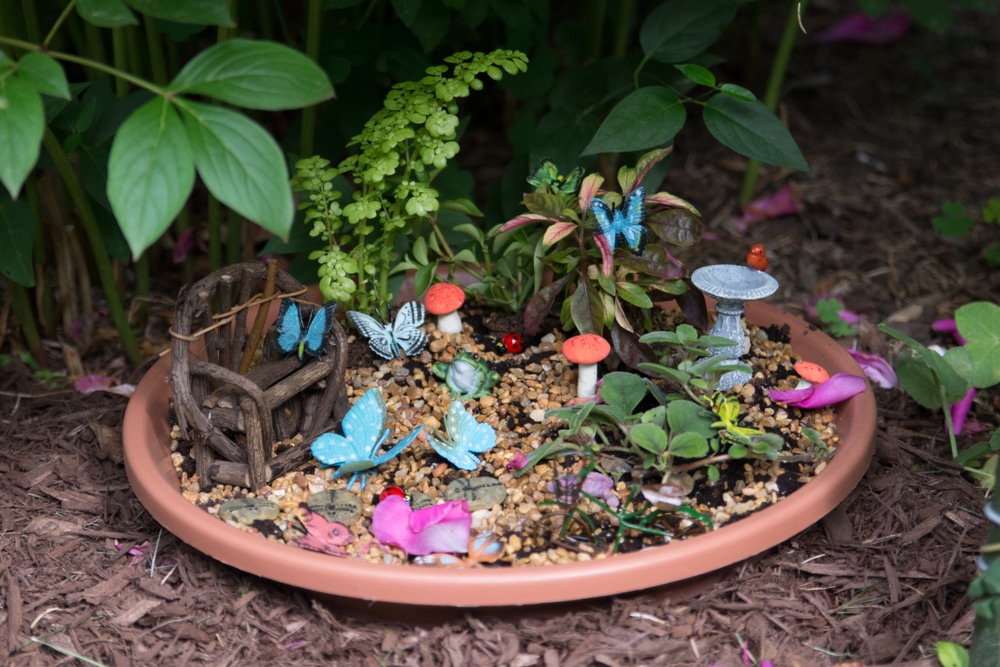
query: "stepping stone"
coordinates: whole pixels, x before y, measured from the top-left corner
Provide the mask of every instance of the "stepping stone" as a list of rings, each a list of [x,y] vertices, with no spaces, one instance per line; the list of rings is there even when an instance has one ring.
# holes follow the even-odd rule
[[[257,521],[273,521],[279,516],[279,505],[273,501],[260,498],[237,498],[225,502],[219,506],[219,517],[227,521],[234,521],[246,525],[250,525]]]
[[[470,513],[482,509],[487,509],[503,502],[507,495],[506,488],[500,481],[493,477],[458,478],[448,485],[445,492],[445,500],[455,500],[464,499],[468,501]]]
[[[410,504],[413,510],[417,510],[429,507],[435,504],[432,498],[428,495],[421,492],[415,491],[410,494]]]
[[[311,495],[307,502],[309,509],[323,516],[327,521],[339,523],[348,526],[355,524],[360,518],[362,514],[362,501],[356,494],[342,490],[325,490],[318,493]]]

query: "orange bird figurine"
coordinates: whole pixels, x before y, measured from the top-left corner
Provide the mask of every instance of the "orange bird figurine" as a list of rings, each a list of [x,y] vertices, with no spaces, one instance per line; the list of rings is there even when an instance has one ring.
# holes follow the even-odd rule
[[[768,261],[765,254],[765,250],[763,244],[753,244],[747,256],[746,261],[748,266],[759,271],[764,271],[768,265]]]

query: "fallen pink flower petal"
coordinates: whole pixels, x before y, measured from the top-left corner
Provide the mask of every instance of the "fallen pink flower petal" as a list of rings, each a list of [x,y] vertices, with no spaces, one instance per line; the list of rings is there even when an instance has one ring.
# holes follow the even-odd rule
[[[404,497],[391,495],[377,505],[372,516],[372,534],[382,543],[394,545],[402,549],[409,555],[425,555],[436,552],[449,553],[467,553],[471,528],[471,515],[465,500],[447,502],[414,511]]]
[[[752,222],[764,220],[802,212],[802,206],[798,199],[795,191],[791,184],[787,184],[771,196],[751,202],[744,206],[742,218],[736,223],[736,230],[743,233]]]
[[[873,44],[883,44],[897,39],[907,32],[912,24],[912,18],[905,12],[873,19],[863,12],[857,12],[846,17],[826,30],[818,34],[813,40],[818,43],[827,43],[845,41],[850,41]]]
[[[953,319],[941,319],[933,322],[931,326],[932,330],[941,333],[948,333],[952,335],[956,342],[960,345],[965,345],[967,341],[958,331],[956,321]]]
[[[956,403],[950,405],[950,411],[953,429],[956,435],[961,435],[966,425],[966,421],[976,395],[976,388],[970,388],[965,397]]]
[[[769,395],[772,401],[784,403],[789,406],[810,409],[818,408],[833,405],[864,391],[866,382],[864,378],[844,373],[837,373],[825,382],[805,389],[799,389],[787,391],[771,390]]]
[[[528,459],[523,451],[518,450],[514,454],[511,460],[506,464],[506,468],[510,470],[521,470],[528,464]]]
[[[880,387],[887,389],[895,387],[898,382],[897,376],[890,364],[881,356],[874,354],[865,353],[852,349],[848,349],[848,351],[869,379]]]
[[[123,396],[130,396],[134,393],[135,389],[134,385],[124,384],[120,384],[117,379],[105,376],[90,375],[80,377],[74,384],[76,390],[84,394],[94,393],[100,391]]]

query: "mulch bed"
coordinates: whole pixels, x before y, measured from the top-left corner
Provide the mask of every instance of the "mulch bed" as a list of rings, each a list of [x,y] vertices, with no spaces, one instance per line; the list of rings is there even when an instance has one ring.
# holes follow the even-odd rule
[[[504,665],[552,667],[582,665],[742,665],[744,642],[755,660],[807,667],[843,664],[933,666],[936,640],[967,641],[975,617],[965,593],[984,534],[983,491],[952,466],[940,415],[922,410],[896,390],[877,390],[879,421],[875,461],[857,489],[825,520],[768,552],[737,565],[687,599],[660,590],[523,612],[452,611],[422,622],[308,596],[228,568],[162,532],[128,489],[116,436],[120,433],[124,399],[42,388],[28,370],[14,363],[0,375],[0,655],[16,667],[74,662],[42,641],[104,664],[225,665]],[[985,265],[980,250],[996,230],[977,229],[966,239],[942,240],[929,225],[945,199],[980,206],[1000,191],[1000,141],[995,120],[1000,115],[997,19],[977,15],[961,19],[949,38],[916,31],[889,46],[803,45],[795,53],[784,111],[814,170],[793,176],[806,208],[801,216],[756,223],[743,236],[731,233],[741,172],[738,160],[692,126],[682,134],[666,188],[698,204],[715,239],[680,253],[689,266],[738,259],[752,241],[767,244],[771,272],[783,285],[771,302],[797,313],[820,292],[836,294],[861,315],[858,348],[887,355],[891,351],[873,324],[885,320],[927,342],[932,340],[928,324],[967,301],[1000,296],[1000,272]],[[120,354],[107,342],[83,359],[89,372],[106,372]],[[1000,410],[996,391],[982,392],[973,416],[996,427]],[[766,195],[786,179],[776,170],[763,170]],[[816,21],[830,19],[817,8]]]

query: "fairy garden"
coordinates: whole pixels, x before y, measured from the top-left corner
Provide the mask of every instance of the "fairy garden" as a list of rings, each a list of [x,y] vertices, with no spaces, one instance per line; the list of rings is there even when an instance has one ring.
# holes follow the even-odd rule
[[[318,299],[273,261],[238,264],[210,275],[182,292],[172,333],[172,458],[184,497],[221,520],[266,539],[346,558],[429,566],[540,565],[601,558],[696,537],[773,504],[819,475],[838,449],[835,405],[866,389],[863,377],[826,371],[795,352],[781,328],[760,329],[742,318],[744,304],[775,292],[762,245],[734,252],[733,263],[690,271],[670,250],[697,243],[702,231],[697,209],[683,198],[645,188],[671,149],[654,149],[618,171],[616,181],[542,160],[524,180],[524,212],[484,233],[475,224],[444,231],[438,213],[449,210],[480,215],[470,200],[442,200],[433,182],[458,150],[456,101],[483,86],[479,77],[501,78],[525,71],[527,58],[515,51],[456,54],[417,82],[396,84],[353,143],[357,150],[334,168],[321,156],[300,160],[294,180],[310,235],[323,244],[308,256],[318,264]],[[403,277],[416,299],[394,299]]]

